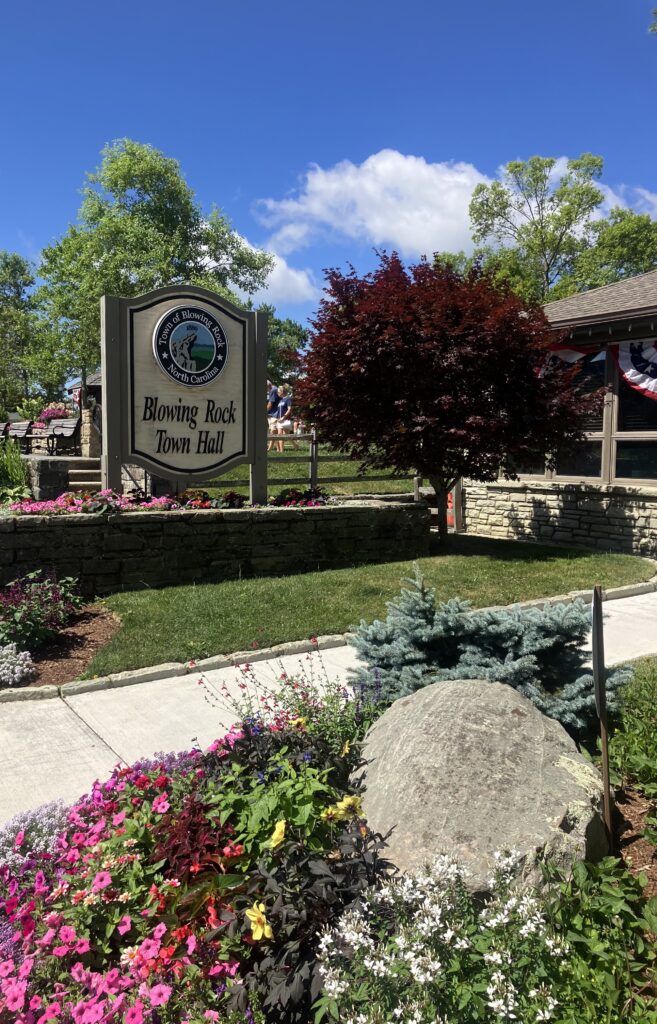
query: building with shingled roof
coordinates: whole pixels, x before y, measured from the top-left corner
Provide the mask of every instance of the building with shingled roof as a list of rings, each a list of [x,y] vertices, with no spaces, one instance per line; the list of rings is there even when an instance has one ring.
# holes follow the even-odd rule
[[[556,542],[657,556],[657,269],[644,274],[545,304],[544,311],[555,331],[555,355],[580,366],[580,380],[587,389],[609,388],[602,411],[588,421],[586,439],[576,451],[558,460],[556,470],[547,470],[543,464],[522,467],[519,480],[483,484],[467,482],[463,485],[463,522],[465,531],[493,536]]]

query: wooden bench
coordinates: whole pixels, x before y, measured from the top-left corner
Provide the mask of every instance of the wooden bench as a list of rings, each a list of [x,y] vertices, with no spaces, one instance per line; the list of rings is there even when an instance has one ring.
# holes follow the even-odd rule
[[[9,423],[7,430],[6,436],[12,438],[17,441],[22,450],[29,452],[31,448],[31,439],[33,435],[29,434],[29,429],[32,425],[32,421],[17,421]]]
[[[54,455],[60,452],[69,452],[75,454],[80,454],[80,443],[79,438],[81,421],[79,417],[67,417],[69,418],[52,419],[47,430],[46,439],[49,454]]]
[[[8,421],[6,422],[0,422],[0,440],[4,438],[7,428],[9,425]]]

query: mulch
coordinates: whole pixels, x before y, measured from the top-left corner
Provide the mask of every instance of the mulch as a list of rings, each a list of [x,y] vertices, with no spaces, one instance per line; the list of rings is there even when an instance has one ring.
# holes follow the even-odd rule
[[[643,874],[648,877],[644,894],[649,898],[657,894],[657,847],[644,838],[643,834],[646,824],[646,819],[653,806],[652,802],[632,789],[626,789],[617,795],[614,822],[616,853],[621,857],[628,868],[635,875]]]
[[[38,673],[28,685],[33,686],[53,685],[58,686],[78,678],[98,651],[114,636],[120,627],[120,620],[109,610],[97,605],[87,605],[80,609],[67,627],[63,628],[57,637],[43,645],[33,655],[33,661]]]

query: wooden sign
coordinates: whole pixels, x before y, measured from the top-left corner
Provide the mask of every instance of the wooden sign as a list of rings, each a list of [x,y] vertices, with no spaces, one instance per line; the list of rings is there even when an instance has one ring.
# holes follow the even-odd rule
[[[105,297],[101,300],[102,322],[101,343],[103,394],[103,486],[120,490],[121,464],[137,464],[170,483],[178,491],[191,482],[212,479],[238,463],[251,463],[252,501],[266,501],[266,412],[266,317],[240,308],[217,294],[202,288],[175,286],[132,298]]]

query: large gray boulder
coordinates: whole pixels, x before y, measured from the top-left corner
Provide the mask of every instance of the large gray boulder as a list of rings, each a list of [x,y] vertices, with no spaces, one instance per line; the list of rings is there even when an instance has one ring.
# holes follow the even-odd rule
[[[597,771],[578,752],[574,742],[559,723],[542,715],[531,702],[506,685],[482,680],[437,682],[395,702],[374,725],[366,736],[363,808],[370,827],[384,834],[393,829],[386,855],[403,871],[412,873],[427,866],[437,853],[449,853],[467,870],[469,888],[487,891],[496,851],[511,850],[518,854],[518,876],[525,882],[540,882],[539,860],[546,855],[567,869],[576,859],[598,860],[609,851],[602,816],[602,785]]]

